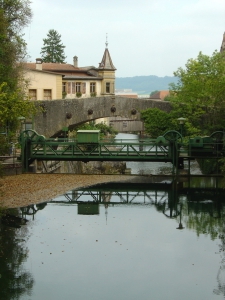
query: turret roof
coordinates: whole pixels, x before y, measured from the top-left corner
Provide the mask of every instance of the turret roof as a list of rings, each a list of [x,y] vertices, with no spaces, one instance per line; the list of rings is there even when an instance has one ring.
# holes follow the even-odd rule
[[[223,37],[222,44],[221,45],[220,52],[221,52],[225,51],[225,34],[224,32]]]
[[[113,64],[108,48],[106,46],[101,63],[99,63],[99,69],[115,70],[113,71],[117,70],[116,69],[114,65]]]

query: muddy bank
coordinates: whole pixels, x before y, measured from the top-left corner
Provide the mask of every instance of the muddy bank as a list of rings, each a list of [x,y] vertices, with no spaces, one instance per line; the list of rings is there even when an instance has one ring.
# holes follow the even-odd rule
[[[21,207],[46,201],[48,201],[55,197],[68,191],[76,188],[89,186],[103,183],[112,182],[126,182],[131,180],[132,176],[126,175],[88,175],[66,174],[19,174],[21,175],[7,176],[0,179],[0,207],[5,207],[10,208],[17,207]]]

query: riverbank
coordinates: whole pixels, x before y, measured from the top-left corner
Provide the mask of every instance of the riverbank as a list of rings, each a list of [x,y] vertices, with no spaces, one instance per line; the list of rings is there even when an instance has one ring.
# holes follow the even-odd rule
[[[126,175],[87,175],[65,174],[19,174],[21,175],[7,176],[0,179],[0,207],[11,208],[22,207],[47,201],[70,190],[82,187],[84,187],[110,182],[123,182],[130,181],[132,176]]]

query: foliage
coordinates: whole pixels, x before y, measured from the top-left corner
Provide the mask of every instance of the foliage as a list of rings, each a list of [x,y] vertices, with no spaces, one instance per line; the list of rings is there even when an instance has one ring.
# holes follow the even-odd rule
[[[6,153],[8,154],[10,150],[10,144],[8,143],[6,135],[2,133],[0,133],[0,155],[2,156],[6,154]],[[0,163],[0,176],[1,178],[4,174],[4,171],[2,163]],[[0,208],[0,217],[1,215],[1,206]]]
[[[222,236],[224,232],[224,209],[216,207],[211,203],[203,203],[200,201],[194,201],[184,205],[182,210],[183,220],[185,223],[185,227],[189,229],[194,230],[198,236],[202,235],[202,234],[210,236],[211,240],[215,240],[217,238]],[[208,196],[211,200],[215,194],[208,192],[203,193]],[[211,216],[217,214],[219,215],[216,218]]]
[[[179,79],[177,83],[170,84],[170,95],[171,93],[170,101],[172,102],[174,110],[182,112],[182,116],[188,119],[195,132],[200,132],[203,134],[208,134],[225,127],[225,122],[224,118],[225,108],[225,53],[219,53],[216,51],[210,56],[205,55],[200,52],[196,59],[189,59],[186,64],[186,69],[180,68],[173,74]]]
[[[22,59],[26,56],[26,44],[23,38],[22,29],[27,26],[30,22],[32,18],[32,12],[30,7],[31,1],[27,0],[0,0],[0,7],[1,21],[4,17],[4,26],[0,28],[5,30],[7,37],[5,37],[5,42],[10,43],[14,51],[13,52],[16,57],[16,63]],[[10,56],[12,53],[8,53],[7,55]]]
[[[159,92],[159,90],[155,90],[151,92],[150,95],[151,96]]]
[[[5,154],[5,153],[9,153],[9,144],[7,142],[6,135],[1,133],[0,136],[0,154],[1,156]]]
[[[81,92],[76,92],[76,97],[79,98],[83,95],[82,94]]]
[[[34,279],[31,273],[24,268],[24,263],[28,258],[28,248],[26,247],[27,237],[29,232],[26,226],[23,231],[17,229],[22,226],[16,224],[13,222],[14,218],[18,218],[22,222],[19,224],[23,224],[19,209],[10,210],[5,210],[1,211],[0,238],[0,254],[1,275],[2,277],[0,281],[0,298],[5,300],[16,299],[20,299],[27,296],[31,294],[34,283]],[[20,243],[18,242],[19,240],[24,242]]]
[[[154,137],[162,134],[168,130],[180,130],[180,126],[177,119],[183,116],[186,120],[183,129],[183,135],[189,136],[204,135],[209,135],[215,131],[222,130],[225,126],[225,121],[224,117],[225,111],[225,53],[219,53],[215,51],[212,56],[203,55],[201,51],[196,59],[189,59],[186,64],[185,68],[179,68],[174,74],[178,81],[175,83],[170,84],[170,96],[168,96],[166,100],[171,102],[172,108],[171,112],[168,114],[160,112],[156,109],[150,109],[142,112],[142,117],[145,123],[145,126],[147,133]]]
[[[172,120],[169,114],[157,108],[150,108],[141,112],[141,118],[143,119],[145,126],[145,130],[147,134],[154,138],[159,136],[160,135],[161,135],[170,129],[176,130],[174,127]]]
[[[32,17],[32,12],[30,7],[31,1],[29,0],[0,0],[0,10],[3,10],[8,23],[10,24],[9,31],[10,34],[14,35],[19,34],[21,29],[29,24]]]
[[[117,134],[118,133],[113,127],[109,126],[104,123],[100,123],[96,124],[94,122],[91,122],[87,123],[80,125],[76,127],[74,133],[73,131],[72,135],[76,135],[76,131],[79,130],[100,130],[101,137],[103,138],[105,136],[109,135],[113,136]]]
[[[29,24],[32,14],[30,7],[30,0],[0,0],[0,80],[0,126],[7,134],[7,144],[9,141],[10,137],[14,135],[19,125],[18,118],[20,116],[29,117],[34,111],[34,107],[28,100],[24,100],[25,90],[27,83],[23,77],[23,66],[22,62],[26,55],[26,44],[21,33],[24,27]],[[9,146],[4,144],[1,150]]]
[[[67,95],[67,92],[62,92],[62,98],[65,99]]]
[[[65,59],[66,57],[64,53],[64,48],[66,47],[62,44],[61,40],[61,36],[56,30],[52,29],[50,29],[47,35],[47,38],[43,39],[44,45],[41,49],[41,53],[43,61],[43,62],[52,63],[65,63]]]
[[[203,174],[216,174],[221,173],[221,166],[222,160],[212,159],[199,159],[197,160],[202,173]]]
[[[104,123],[99,123],[94,126],[98,129],[99,129],[104,136],[110,135],[114,135],[113,136],[117,134],[119,132],[116,130],[111,126],[109,126]]]
[[[7,30],[8,24],[5,18],[4,14],[2,10],[0,10],[0,41],[1,45],[0,50],[0,83],[5,82],[7,82],[10,87],[11,88],[15,88],[16,84],[17,84],[16,77],[14,72],[14,68],[13,64],[16,59],[16,50],[13,43],[9,40]]]
[[[21,66],[20,62],[25,58],[26,54],[26,44],[21,33],[23,28],[31,21],[32,13],[30,7],[30,0],[0,0],[0,45],[1,43],[0,52],[0,84],[6,82],[10,89],[16,89],[19,83],[21,86]]]
[[[92,97],[96,97],[97,93],[95,92],[93,92],[89,95]]]
[[[20,89],[13,91],[10,90],[6,83],[2,83],[0,86],[0,121],[1,127],[6,128],[7,132],[13,134],[19,126],[20,122],[18,118],[22,116],[26,118],[27,116],[27,118],[31,117],[32,114],[35,113],[35,108],[34,104],[27,99],[24,99],[24,95],[21,91]]]

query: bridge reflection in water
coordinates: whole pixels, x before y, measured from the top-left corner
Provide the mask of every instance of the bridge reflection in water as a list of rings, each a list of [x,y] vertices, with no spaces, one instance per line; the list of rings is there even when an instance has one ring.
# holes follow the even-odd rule
[[[224,257],[220,263],[219,269],[212,270],[212,258],[216,259],[215,253],[218,247],[210,248],[213,242],[218,245],[219,241],[219,251],[224,251],[225,247],[224,228],[225,206],[225,191],[219,188],[210,188],[206,186],[197,188],[183,186],[179,189],[174,187],[175,183],[167,180],[157,184],[107,184],[76,190],[70,191],[45,203],[22,208],[23,216],[29,219],[34,218],[40,229],[33,235],[33,239],[30,245],[41,245],[41,260],[45,251],[49,258],[49,245],[54,248],[56,241],[60,241],[58,246],[61,252],[61,241],[65,246],[68,239],[67,257],[61,259],[64,266],[68,260],[72,266],[71,256],[75,261],[76,270],[85,270],[89,283],[88,288],[96,289],[96,282],[92,283],[96,269],[92,268],[93,258],[102,266],[98,270],[98,281],[102,282],[105,277],[105,269],[103,275],[99,270],[104,269],[105,264],[110,261],[110,275],[113,266],[125,261],[129,256],[128,267],[132,262],[140,264],[140,254],[145,257],[140,274],[142,281],[146,278],[145,267],[149,276],[155,277],[155,269],[148,266],[153,266],[153,261],[158,259],[156,268],[160,269],[159,277],[156,276],[156,281],[160,279],[165,285],[172,272],[173,276],[185,270],[182,274],[184,280],[189,287],[193,299],[214,299],[213,296],[225,295],[225,285],[223,280],[225,272]],[[172,280],[168,282],[172,288],[180,293],[179,299],[190,299],[190,294],[183,293],[184,288],[183,283],[178,285]],[[119,250],[114,247],[114,239],[122,241]],[[209,274],[215,280],[215,284],[207,282]],[[202,296],[204,288],[210,290],[207,297]],[[149,280],[144,287],[148,296],[149,290]],[[195,276],[202,271],[197,285]],[[82,283],[79,279],[79,271],[76,279],[79,283],[77,290]],[[114,260],[114,256],[118,254],[119,261]],[[127,266],[128,272],[123,274],[133,274]],[[44,239],[48,241],[45,248],[43,241]],[[77,267],[80,260],[82,261],[80,269]],[[143,284],[139,290],[143,294]],[[85,263],[79,257],[85,257]],[[158,283],[154,282],[150,290]],[[191,290],[191,286],[196,286],[195,290]],[[161,275],[166,272],[166,279]],[[75,276],[73,268],[71,277]],[[187,261],[191,268],[187,268]],[[117,296],[120,300],[121,292]],[[198,239],[191,237],[197,235]],[[122,243],[127,246],[122,248]],[[48,258],[48,263],[53,260]],[[178,275],[175,281],[180,279]],[[127,288],[123,294],[127,294]],[[154,298],[157,299],[157,291]],[[57,261],[60,257],[58,252]],[[208,239],[210,243],[205,244]],[[103,240],[103,243],[96,243]],[[98,291],[94,290],[97,296]],[[100,299],[96,297],[92,299]]]
[[[185,214],[188,215],[192,213],[206,212],[213,218],[221,218],[220,204],[224,202],[225,196],[225,191],[221,188],[202,187],[196,188],[197,187],[192,188],[186,184],[181,189],[175,188],[176,182],[166,180],[157,184],[124,184],[113,183],[72,190],[64,194],[59,196],[48,202],[21,208],[23,215],[34,215],[40,210],[44,209],[47,204],[70,205],[77,205],[77,213],[81,215],[95,215],[100,213],[99,205],[104,205],[106,216],[108,212],[109,207],[124,205],[133,206],[137,205],[148,206],[155,206],[157,211],[163,213],[166,217],[177,220],[181,229],[181,224],[182,210],[185,205]]]

